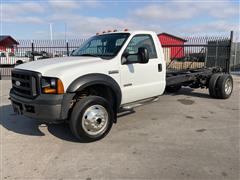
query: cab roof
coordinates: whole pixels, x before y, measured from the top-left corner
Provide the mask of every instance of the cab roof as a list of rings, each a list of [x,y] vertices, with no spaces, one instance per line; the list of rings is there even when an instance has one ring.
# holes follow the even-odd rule
[[[113,34],[122,33],[137,34],[153,34],[153,33],[157,34],[153,31],[139,30],[134,30],[132,31],[120,31],[112,32],[114,31],[109,32],[105,31],[105,33],[101,32],[98,34],[96,35],[100,35]]]

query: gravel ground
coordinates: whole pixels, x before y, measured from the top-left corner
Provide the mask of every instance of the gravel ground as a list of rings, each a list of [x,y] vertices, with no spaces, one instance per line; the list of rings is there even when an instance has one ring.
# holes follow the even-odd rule
[[[207,89],[201,89],[193,90],[185,88],[176,94],[166,94],[160,97],[159,101],[135,109],[135,113],[119,117],[118,122],[112,129],[108,136],[100,141],[92,143],[79,143],[72,135],[66,124],[54,125],[45,125],[35,120],[20,116],[14,114],[8,99],[8,94],[10,87],[10,80],[0,80],[1,90],[0,123],[1,139],[1,154],[0,158],[1,162],[1,179],[84,179],[90,180],[99,179],[164,179],[162,180],[183,179],[213,180],[230,179],[236,180],[240,179],[240,156],[239,152],[240,134],[240,112],[239,108],[240,76],[234,76],[234,92],[230,99],[226,100],[220,100],[209,98]]]

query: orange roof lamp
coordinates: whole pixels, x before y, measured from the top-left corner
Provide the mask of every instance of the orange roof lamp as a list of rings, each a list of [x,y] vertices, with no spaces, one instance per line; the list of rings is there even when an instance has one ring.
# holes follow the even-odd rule
[[[112,32],[117,32],[117,29],[112,30],[102,31],[102,33],[97,32],[96,35],[99,35]],[[128,31],[128,29],[124,29],[124,31]]]

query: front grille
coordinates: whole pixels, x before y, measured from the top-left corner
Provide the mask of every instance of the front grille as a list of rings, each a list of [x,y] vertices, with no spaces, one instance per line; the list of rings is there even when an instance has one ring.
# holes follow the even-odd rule
[[[38,74],[30,71],[22,70],[18,70],[14,69],[12,72],[12,86],[14,93],[20,96],[28,98],[33,98],[37,96],[38,94],[38,88],[37,84],[39,77],[38,79]]]

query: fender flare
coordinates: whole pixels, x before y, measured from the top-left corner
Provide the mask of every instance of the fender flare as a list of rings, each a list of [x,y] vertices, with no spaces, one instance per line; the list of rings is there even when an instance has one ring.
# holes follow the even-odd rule
[[[114,93],[116,96],[116,100],[117,110],[120,106],[122,98],[122,94],[121,89],[117,82],[111,77],[107,75],[98,73],[91,73],[93,74],[89,74],[81,76],[74,80],[68,87],[66,91],[68,93],[74,93],[83,89],[89,86],[99,84],[105,85],[111,88],[111,89]]]

